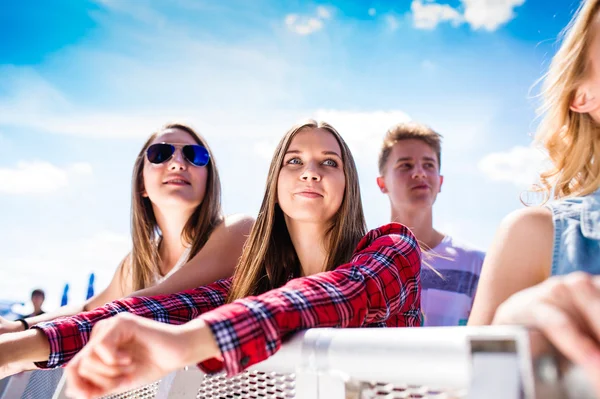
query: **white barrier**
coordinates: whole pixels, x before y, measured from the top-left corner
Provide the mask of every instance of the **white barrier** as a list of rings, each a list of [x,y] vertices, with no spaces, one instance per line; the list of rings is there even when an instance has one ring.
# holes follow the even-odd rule
[[[141,398],[146,399],[232,399],[390,399],[411,398],[434,399],[578,399],[593,398],[586,381],[576,369],[565,373],[552,349],[540,335],[520,327],[433,327],[422,328],[311,329],[297,334],[274,356],[255,366],[251,370],[229,379],[221,375],[207,376],[194,367],[174,373],[155,383],[135,390],[107,397],[111,399]],[[64,399],[64,380],[52,395],[35,399]],[[17,398],[0,393],[0,399]]]

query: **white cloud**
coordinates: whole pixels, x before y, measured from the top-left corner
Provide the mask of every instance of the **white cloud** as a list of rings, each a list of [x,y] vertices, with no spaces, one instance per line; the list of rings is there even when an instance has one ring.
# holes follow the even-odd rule
[[[466,22],[470,24],[473,29],[478,29],[482,28],[489,31],[494,31],[501,25],[509,21],[515,17],[514,8],[523,5],[526,0],[461,0],[465,8],[464,15]]]
[[[328,8],[323,6],[318,6],[316,9],[316,16],[310,16],[295,14],[287,14],[284,20],[286,25],[290,31],[300,35],[309,35],[322,29],[324,25],[324,21],[330,19],[332,15],[332,11]]]
[[[9,194],[42,194],[54,192],[69,185],[70,178],[76,175],[90,175],[92,172],[92,166],[86,163],[75,163],[63,168],[58,167],[47,162],[39,161],[28,162],[22,161],[17,163],[16,168],[0,168],[0,193]]]
[[[276,147],[278,142],[275,138],[271,140],[261,140],[253,144],[253,152],[263,159],[270,161],[272,158]]]
[[[492,153],[485,156],[478,162],[478,168],[485,176],[494,181],[510,182],[519,187],[527,188],[536,182],[538,174],[545,164],[547,158],[541,150],[532,146],[528,147],[520,146],[516,146],[507,151]]]
[[[330,19],[332,14],[331,10],[329,8],[322,6],[318,6],[317,9],[317,16],[322,19],[327,20],[325,19]]]
[[[369,8],[368,11],[368,15],[373,17],[374,16],[378,13],[377,12],[375,8]]]
[[[440,23],[449,21],[454,25],[459,25],[462,21],[462,16],[457,10],[448,5],[444,5],[435,3],[423,3],[419,0],[414,0],[411,5],[411,9],[413,14],[413,20],[415,28],[424,29],[433,29]]]
[[[29,236],[30,242],[36,242],[36,246],[30,246],[27,250],[16,256],[7,255],[3,262],[3,272],[10,276],[10,279],[0,279],[0,291],[3,297],[26,301],[31,289],[39,287],[46,291],[47,304],[45,310],[51,310],[59,305],[62,292],[65,282],[70,284],[69,301],[82,303],[85,299],[89,273],[94,272],[96,276],[95,283],[95,292],[107,286],[119,263],[131,248],[131,240],[128,235],[116,233],[111,231],[101,231],[97,233],[88,234],[81,238],[67,239],[63,237],[41,237],[34,235]]]
[[[410,117],[405,113],[399,110],[364,112],[358,112],[338,110],[317,110],[315,113],[315,119],[325,121],[333,125],[340,133],[351,149],[355,158],[361,158],[369,161],[372,165],[376,165],[377,155],[386,131],[393,125],[402,122],[410,121]]]
[[[449,22],[456,26],[466,22],[475,30],[482,29],[493,31],[515,17],[514,8],[524,4],[525,0],[461,0],[461,11],[446,4],[441,4],[431,1],[414,0],[411,4],[414,26],[420,29],[433,29],[439,24],[445,22]]]

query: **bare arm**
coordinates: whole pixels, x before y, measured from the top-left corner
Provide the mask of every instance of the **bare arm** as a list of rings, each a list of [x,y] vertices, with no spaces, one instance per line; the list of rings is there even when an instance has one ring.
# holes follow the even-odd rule
[[[254,223],[254,219],[244,215],[232,215],[227,217],[214,231],[205,245],[190,261],[162,282],[154,286],[134,292],[131,296],[153,296],[171,294],[210,284],[218,280],[231,277],[241,255],[243,247]]]
[[[45,313],[41,315],[32,317],[26,318],[27,323],[32,326],[42,322],[50,321],[60,317],[69,316],[91,309],[101,306],[108,302],[124,297],[132,291],[131,284],[126,284],[126,280],[130,280],[127,275],[123,279],[123,268],[129,268],[129,254],[120,264],[111,281],[108,287],[98,294],[90,298],[85,302],[81,304],[75,304],[64,306],[53,312]],[[24,327],[22,323],[4,320],[0,321],[0,334],[8,332],[14,332],[23,331]]]
[[[490,249],[485,259],[468,325],[487,325],[491,323],[498,306],[514,293],[542,282],[550,276],[552,257],[554,229],[550,210],[542,207],[532,207],[516,211],[508,215],[501,224]]]

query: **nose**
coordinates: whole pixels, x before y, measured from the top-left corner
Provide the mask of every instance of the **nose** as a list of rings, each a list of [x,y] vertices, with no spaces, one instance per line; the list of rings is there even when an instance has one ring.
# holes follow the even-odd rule
[[[317,169],[311,163],[306,166],[300,177],[302,181],[319,181],[321,180],[321,176]]]
[[[415,165],[413,170],[413,174],[412,175],[413,179],[420,178],[425,178],[426,175],[425,172],[424,168],[420,165]]]
[[[170,160],[169,161],[169,170],[185,170],[187,167],[186,161],[185,161],[182,150],[180,148],[176,148],[174,153]]]

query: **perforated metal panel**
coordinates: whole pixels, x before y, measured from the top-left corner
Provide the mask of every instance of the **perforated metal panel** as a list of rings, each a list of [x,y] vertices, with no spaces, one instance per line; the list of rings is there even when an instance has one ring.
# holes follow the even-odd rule
[[[290,374],[268,373],[256,371],[249,371],[229,379],[222,375],[212,376],[206,376],[201,385],[196,397],[198,399],[289,399],[295,398],[295,374]]]
[[[159,381],[133,390],[131,390],[123,393],[106,396],[100,399],[154,399],[156,395],[158,389]]]
[[[21,397],[21,399],[38,399],[51,397],[58,385],[63,373],[63,369],[54,369],[52,370],[45,370],[32,372],[24,392]]]
[[[357,391],[358,395],[347,395],[353,390],[349,387],[350,383],[346,385],[347,391],[346,399],[354,396],[357,399],[434,399],[464,399],[468,396],[466,391],[431,389],[425,386],[407,385],[409,384],[397,385],[379,382],[374,383],[360,382],[357,387]]]

